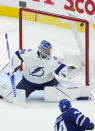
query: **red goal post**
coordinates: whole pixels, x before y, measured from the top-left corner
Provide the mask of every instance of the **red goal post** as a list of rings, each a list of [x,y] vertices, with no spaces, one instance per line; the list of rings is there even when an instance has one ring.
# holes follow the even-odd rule
[[[22,49],[23,47],[23,36],[22,35],[23,31],[22,24],[23,16],[23,12],[31,12],[35,13],[35,20],[36,22],[36,19],[37,15],[36,14],[41,14],[44,15],[48,16],[55,17],[68,20],[72,20],[72,21],[85,23],[85,85],[87,85],[88,87],[89,83],[89,22],[86,20],[81,18],[77,18],[69,16],[62,15],[48,12],[38,10],[26,8],[20,8],[19,11],[19,49]]]

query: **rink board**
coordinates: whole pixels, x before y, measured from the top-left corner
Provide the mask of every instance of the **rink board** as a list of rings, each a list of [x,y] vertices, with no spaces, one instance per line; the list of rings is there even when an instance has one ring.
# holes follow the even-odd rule
[[[62,27],[66,28],[71,29],[71,27],[69,22],[60,22],[62,21],[58,18],[53,18],[49,16],[45,16],[43,20],[43,17],[40,17],[42,16],[38,14],[34,16],[34,14],[31,13],[28,13],[28,17],[29,21],[31,17],[33,17],[37,17],[37,22],[39,22],[43,23],[44,21],[45,24],[49,24]],[[0,5],[0,15],[12,17],[18,18],[19,16],[19,8],[10,7],[6,6]],[[84,31],[85,29],[84,25],[83,28],[82,26],[81,28],[80,23],[76,23],[76,26],[79,31]],[[93,28],[95,31],[95,24],[93,24]]]

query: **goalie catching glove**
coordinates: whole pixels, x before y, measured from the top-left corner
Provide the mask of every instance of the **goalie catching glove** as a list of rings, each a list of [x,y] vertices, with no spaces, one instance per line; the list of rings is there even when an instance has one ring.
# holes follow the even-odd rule
[[[71,79],[75,77],[79,74],[79,70],[74,66],[67,66],[62,69],[64,70],[62,70],[60,75],[69,79]]]

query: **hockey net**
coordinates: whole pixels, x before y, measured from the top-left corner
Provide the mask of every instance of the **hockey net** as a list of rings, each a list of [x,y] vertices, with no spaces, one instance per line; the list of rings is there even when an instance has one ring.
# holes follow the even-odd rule
[[[46,40],[50,42],[52,44],[53,48],[52,54],[55,56],[56,56],[64,63],[68,65],[72,65],[76,66],[79,70],[79,75],[71,80],[70,81],[78,83],[84,85],[91,85],[95,83],[95,65],[94,52],[95,46],[93,38],[93,35],[95,35],[95,33],[93,29],[93,27],[90,27],[89,22],[86,20],[82,18],[78,18],[70,16],[68,16],[52,13],[47,12],[43,11],[35,10],[33,9],[21,8],[19,12],[19,48],[21,49],[25,48],[23,49],[33,48],[31,49],[37,50],[38,45],[42,40]],[[91,28],[91,32],[90,30]],[[90,36],[91,34],[91,38]]]

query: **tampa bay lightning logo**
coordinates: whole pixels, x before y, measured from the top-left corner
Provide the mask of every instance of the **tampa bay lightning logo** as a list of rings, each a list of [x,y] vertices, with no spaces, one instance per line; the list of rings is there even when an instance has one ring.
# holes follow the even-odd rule
[[[43,68],[45,67],[39,67],[35,66],[37,67],[33,67],[29,69],[29,75],[34,76],[40,77],[44,75],[44,71]]]

